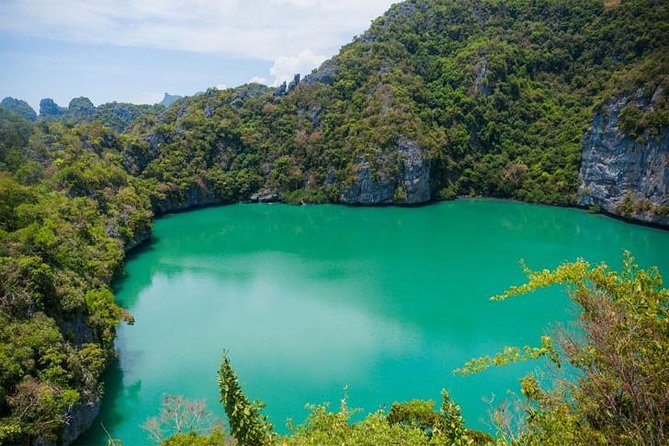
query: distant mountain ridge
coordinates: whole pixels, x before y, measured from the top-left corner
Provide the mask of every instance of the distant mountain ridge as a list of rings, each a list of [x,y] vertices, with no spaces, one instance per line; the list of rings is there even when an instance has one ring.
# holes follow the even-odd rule
[[[160,104],[150,105],[141,105],[115,102],[103,104],[97,107],[87,97],[80,97],[72,99],[67,107],[59,106],[52,98],[45,98],[40,101],[39,116],[28,103],[22,100],[6,97],[0,103],[0,108],[18,114],[31,121],[35,121],[39,119],[52,120],[60,120],[68,124],[74,125],[97,120],[119,132],[126,132],[138,118],[150,116],[155,116],[164,110],[165,106]]]

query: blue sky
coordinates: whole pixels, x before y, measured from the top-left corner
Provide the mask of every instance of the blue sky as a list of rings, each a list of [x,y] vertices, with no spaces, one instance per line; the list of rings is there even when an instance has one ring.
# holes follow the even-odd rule
[[[40,98],[49,97],[65,107],[73,97],[88,96],[96,105],[114,100],[138,103],[154,103],[161,100],[163,93],[189,95],[213,86],[221,88],[239,85],[253,80],[272,85],[291,78],[296,73],[306,74],[367,28],[371,20],[382,14],[395,1],[391,0],[0,0],[0,98],[10,96],[24,99],[37,109]]]

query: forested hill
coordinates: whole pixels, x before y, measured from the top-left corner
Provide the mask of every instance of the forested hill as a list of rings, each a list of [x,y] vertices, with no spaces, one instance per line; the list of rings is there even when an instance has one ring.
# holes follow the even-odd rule
[[[248,87],[223,92],[211,91],[172,108],[142,137],[148,164],[135,173],[163,184],[166,200],[159,200],[159,210],[201,201],[249,199],[259,189],[266,200],[280,197],[287,202],[329,201],[359,204],[414,203],[466,195],[510,197],[530,201],[566,205],[576,204],[584,141],[598,111],[606,112],[610,98],[640,98],[626,105],[620,120],[621,138],[656,145],[667,124],[668,10],[667,2],[647,0],[605,4],[599,0],[587,1],[411,1],[396,5],[366,32],[297,86],[291,84],[287,95],[281,87],[271,96],[259,89],[249,94]],[[666,213],[667,197],[654,201],[656,213]],[[634,191],[634,178],[628,192],[643,200],[647,191]]]
[[[213,89],[163,108],[137,109],[131,120],[115,126],[112,114],[92,110],[81,97],[74,104],[89,114],[36,119],[22,104],[8,99],[0,109],[0,443],[72,440],[91,422],[99,408],[101,372],[113,354],[114,329],[125,314],[115,305],[109,285],[127,250],[150,235],[152,215],[199,205],[242,201],[331,202],[354,204],[413,204],[465,195],[495,196],[562,205],[582,204],[658,224],[669,225],[669,104],[669,2],[662,0],[411,0],[396,5],[315,72],[300,81],[275,90],[255,84],[223,91]]]

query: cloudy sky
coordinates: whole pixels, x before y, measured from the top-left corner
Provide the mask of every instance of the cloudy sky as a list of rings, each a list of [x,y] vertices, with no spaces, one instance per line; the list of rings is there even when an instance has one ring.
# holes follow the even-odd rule
[[[50,97],[65,106],[73,97],[87,96],[96,104],[117,100],[139,103],[153,103],[161,100],[163,93],[189,95],[212,86],[235,86],[254,80],[272,85],[291,79],[295,73],[306,74],[367,28],[371,20],[382,14],[395,0],[0,0],[0,97],[11,96],[25,99],[35,108],[42,97]]]

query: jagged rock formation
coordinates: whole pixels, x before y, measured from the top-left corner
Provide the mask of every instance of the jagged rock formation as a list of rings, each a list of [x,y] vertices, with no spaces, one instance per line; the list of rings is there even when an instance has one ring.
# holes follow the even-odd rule
[[[428,202],[431,198],[430,187],[430,161],[423,156],[422,150],[414,143],[407,141],[400,141],[397,146],[397,153],[390,155],[395,157],[394,162],[396,169],[396,175],[389,169],[383,173],[374,169],[371,163],[363,156],[359,158],[355,168],[357,172],[354,182],[343,190],[339,201],[345,204],[365,205],[396,204],[408,204],[412,205]]]
[[[119,132],[126,132],[139,117],[150,115],[156,115],[165,109],[162,105],[140,105],[114,102],[103,104],[97,107],[87,97],[79,97],[71,100],[68,107],[61,107],[50,98],[40,100],[40,119],[59,120],[71,125],[97,120]],[[180,98],[173,95],[171,98]]]
[[[276,190],[264,189],[254,194],[250,198],[251,202],[262,203],[274,203],[280,201],[280,192]]]
[[[40,117],[46,118],[50,118],[62,116],[66,110],[62,107],[58,106],[58,104],[50,98],[45,98],[40,101],[40,107],[39,113]]]
[[[36,113],[28,103],[22,100],[9,97],[5,97],[0,103],[0,107],[10,112],[13,112],[18,114],[24,118],[30,121],[35,121],[37,117]]]
[[[63,437],[63,444],[71,444],[85,431],[90,427],[100,412],[101,404],[101,399],[97,399],[97,400],[89,402],[75,404],[69,412],[69,421],[64,430]]]
[[[182,97],[182,96],[175,95],[171,95],[166,92],[165,91],[163,99],[159,103],[159,105],[164,105],[162,106],[168,107],[177,101],[183,98]]]
[[[85,121],[92,119],[96,113],[96,109],[93,103],[88,98],[84,97],[79,97],[71,100],[68,106],[67,110],[67,114],[76,120]]]
[[[319,82],[328,85],[332,85],[335,79],[336,69],[331,59],[324,62],[321,66],[314,70],[309,75],[305,76],[302,82],[307,85],[311,85]]]
[[[621,128],[621,112],[630,105],[646,113],[652,109],[663,94],[663,88],[659,87],[650,99],[644,98],[641,91],[634,97],[625,96],[612,98],[604,109],[595,114],[591,131],[586,136],[584,142],[583,159],[580,174],[582,182],[579,192],[579,204],[583,206],[596,206],[608,213],[644,222],[665,226],[669,226],[669,128],[664,128],[654,132],[647,131],[635,138]]]

